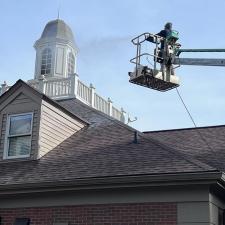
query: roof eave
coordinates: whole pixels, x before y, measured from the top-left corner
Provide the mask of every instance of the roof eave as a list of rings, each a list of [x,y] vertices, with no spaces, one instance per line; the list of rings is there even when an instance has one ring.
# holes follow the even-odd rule
[[[35,193],[56,191],[77,190],[99,189],[131,187],[150,187],[169,186],[190,185],[203,184],[207,185],[211,184],[215,184],[219,181],[224,181],[224,177],[222,172],[218,171],[210,171],[206,172],[183,173],[165,174],[136,175],[125,176],[107,177],[82,178],[71,180],[66,180],[55,182],[36,183],[26,184],[4,185],[0,186],[0,195],[6,195],[24,193]]]

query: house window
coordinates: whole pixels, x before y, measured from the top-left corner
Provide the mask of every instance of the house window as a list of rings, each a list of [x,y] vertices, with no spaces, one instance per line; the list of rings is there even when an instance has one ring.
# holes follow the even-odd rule
[[[70,52],[68,56],[68,75],[75,73],[74,72],[75,58],[72,52]]]
[[[27,157],[30,155],[31,143],[32,125],[33,117],[33,113],[25,113],[23,114],[18,114],[10,115],[8,116],[7,125],[6,137],[5,146],[5,158],[16,158]]]
[[[50,74],[51,70],[52,60],[52,56],[51,49],[47,48],[43,50],[42,54],[41,69],[41,75],[46,75]]]

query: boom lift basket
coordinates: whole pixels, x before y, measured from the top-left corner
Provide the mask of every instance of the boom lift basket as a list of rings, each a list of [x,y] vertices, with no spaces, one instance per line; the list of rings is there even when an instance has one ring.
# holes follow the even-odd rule
[[[181,45],[176,41],[179,39],[177,31],[173,30],[168,33],[165,38],[160,36],[148,33],[144,33],[132,39],[132,43],[136,46],[136,57],[132,58],[130,62],[135,64],[134,71],[127,74],[130,76],[129,82],[142,86],[156,90],[161,91],[166,91],[175,88],[179,86],[179,77],[176,76],[174,70],[178,67],[182,65],[209,66],[218,66],[225,67],[225,58],[180,58],[180,53],[186,53],[190,52],[194,53],[199,52],[203,53],[204,52],[212,53],[219,52],[225,52],[225,49],[180,49]],[[143,46],[141,45],[146,41],[148,41],[144,44],[149,44],[149,42],[155,44],[153,54],[146,52],[142,53]],[[153,62],[151,63],[148,59],[148,57],[153,57]],[[149,64],[153,65],[149,68]],[[143,59],[146,58],[147,62]]]
[[[130,62],[135,64],[134,72],[129,72],[130,79],[129,82],[142,86],[163,92],[174,88],[179,86],[179,78],[172,73],[173,69],[171,63],[168,67],[164,51],[166,51],[159,48],[159,45],[162,41],[166,41],[162,37],[148,33],[143,33],[137,37],[132,40],[132,42],[137,48],[136,57],[130,60]],[[142,42],[148,41],[155,44],[154,54],[145,53],[141,53]],[[151,69],[149,66],[140,64],[143,58],[149,56],[153,57],[154,64]],[[166,53],[170,54],[169,46],[166,44],[164,48],[169,50]],[[160,64],[160,69],[157,69],[157,64]]]
[[[163,79],[163,76],[161,71],[152,69],[145,66],[139,65],[137,69],[135,68],[134,72],[129,72],[130,79],[129,82],[142,86],[156,90],[164,92],[170,90],[179,86],[179,79],[177,76],[171,75],[170,77],[168,76]],[[168,81],[165,79],[169,79]]]

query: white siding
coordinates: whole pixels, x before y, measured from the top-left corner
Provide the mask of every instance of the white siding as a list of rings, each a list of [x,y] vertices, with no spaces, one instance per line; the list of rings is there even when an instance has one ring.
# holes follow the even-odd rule
[[[64,112],[56,108],[48,103],[44,101],[42,101],[41,112],[41,118],[39,136],[39,158],[43,156],[53,149],[68,138],[77,132],[85,126],[85,124],[71,117]]]
[[[1,126],[0,139],[0,161],[3,160],[4,147],[6,131],[7,117],[8,115],[13,114],[22,113],[33,112],[33,121],[32,134],[31,147],[30,158],[34,160],[37,156],[38,146],[38,138],[39,126],[40,110],[40,106],[30,98],[26,95],[22,93],[20,93],[7,105],[5,107],[1,112],[0,110],[0,122]]]

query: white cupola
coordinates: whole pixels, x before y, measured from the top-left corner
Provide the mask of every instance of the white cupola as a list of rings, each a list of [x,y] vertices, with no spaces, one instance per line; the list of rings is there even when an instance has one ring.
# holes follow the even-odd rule
[[[47,77],[64,78],[69,76],[72,74],[76,73],[76,62],[78,49],[77,49],[72,31],[68,25],[62,20],[58,19],[48,22],[44,29],[40,38],[35,42],[34,47],[36,51],[36,55],[35,70],[34,79],[38,79],[44,75],[47,79]]]

